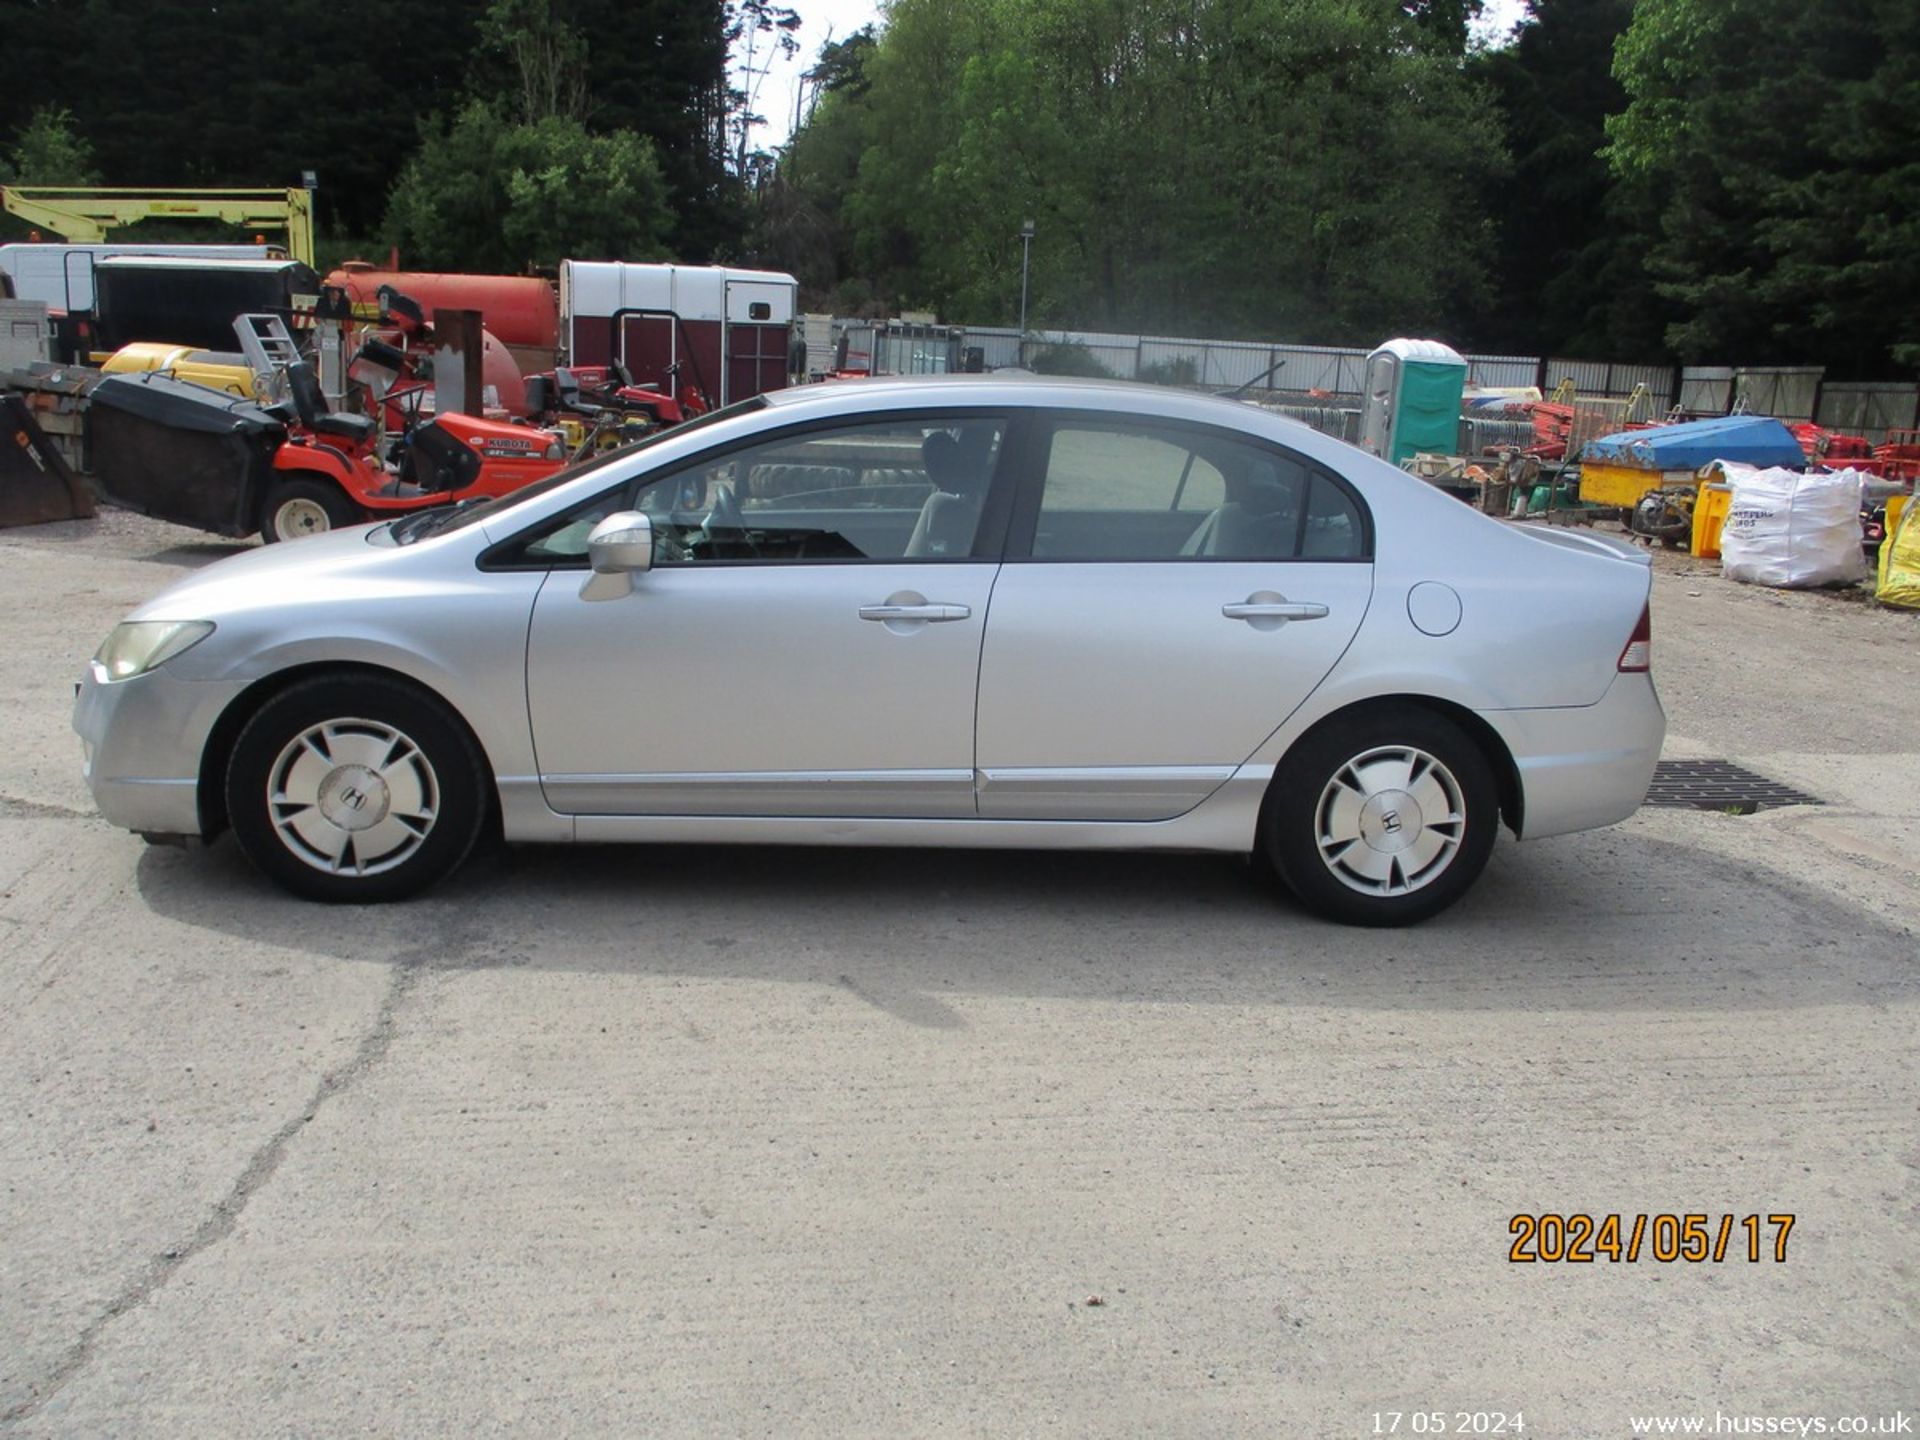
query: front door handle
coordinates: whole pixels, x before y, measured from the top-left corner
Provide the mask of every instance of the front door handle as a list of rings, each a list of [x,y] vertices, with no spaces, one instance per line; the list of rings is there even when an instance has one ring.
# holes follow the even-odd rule
[[[938,623],[965,620],[971,617],[971,608],[965,604],[929,602],[916,604],[886,603],[859,606],[858,614],[862,620],[886,623],[904,621]]]

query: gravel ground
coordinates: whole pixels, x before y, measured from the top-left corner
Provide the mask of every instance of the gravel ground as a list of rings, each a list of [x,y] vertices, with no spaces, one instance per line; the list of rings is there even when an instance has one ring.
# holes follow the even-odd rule
[[[1920,918],[1920,619],[1829,595],[1753,591],[1683,559],[1657,561],[1655,670],[1672,719],[1671,754],[1734,758],[1829,802],[1747,816],[1650,810],[1609,832],[1499,848],[1483,884],[1457,909],[1415,932],[1364,934],[1310,921],[1231,863],[1206,859],[807,851],[527,850],[488,859],[421,903],[361,912],[307,907],[265,887],[231,849],[153,851],[91,816],[67,722],[71,678],[121,610],[234,546],[111,511],[97,521],[0,533],[0,986],[7,1022],[0,1058],[0,1430],[27,1435],[626,1433],[668,1436],[905,1434],[1374,1435],[1392,1412],[1522,1412],[1528,1436],[1625,1436],[1635,1414],[1880,1415],[1920,1405],[1920,1080],[1914,1075]],[[1508,1221],[1518,1212],[1796,1214],[1786,1263],[1511,1265]]]

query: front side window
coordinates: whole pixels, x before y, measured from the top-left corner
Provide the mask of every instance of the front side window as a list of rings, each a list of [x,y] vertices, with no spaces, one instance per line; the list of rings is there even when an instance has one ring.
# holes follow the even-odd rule
[[[1063,420],[1052,425],[1031,554],[1035,559],[1118,560],[1226,559],[1234,560],[1357,559],[1365,555],[1364,523],[1355,500],[1337,481],[1296,456],[1215,431],[1092,420]]]
[[[1006,426],[1000,417],[956,417],[875,422],[792,434],[702,459],[581,506],[517,541],[507,563],[565,565],[585,559],[587,535],[598,521],[620,509],[638,509],[653,520],[656,565],[962,559],[972,554]]]

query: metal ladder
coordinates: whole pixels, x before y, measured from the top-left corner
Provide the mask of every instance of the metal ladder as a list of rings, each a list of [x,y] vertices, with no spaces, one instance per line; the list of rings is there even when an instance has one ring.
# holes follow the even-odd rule
[[[274,313],[249,313],[237,317],[234,322],[234,329],[243,353],[257,378],[272,381],[285,370],[287,365],[300,358],[300,352],[282,317]]]

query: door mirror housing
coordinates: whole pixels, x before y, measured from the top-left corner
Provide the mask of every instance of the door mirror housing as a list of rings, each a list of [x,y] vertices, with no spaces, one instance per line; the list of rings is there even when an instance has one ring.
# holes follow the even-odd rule
[[[631,593],[633,575],[651,570],[653,554],[653,532],[650,517],[637,511],[620,511],[610,515],[597,523],[589,533],[587,544],[589,563],[592,573],[580,593],[585,600],[612,599]]]

